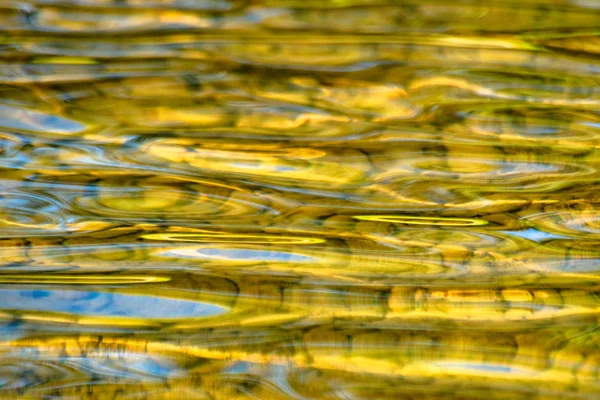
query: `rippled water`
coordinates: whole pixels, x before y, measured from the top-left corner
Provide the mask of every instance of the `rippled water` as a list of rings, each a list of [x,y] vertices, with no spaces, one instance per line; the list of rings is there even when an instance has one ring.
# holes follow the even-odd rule
[[[0,0],[0,398],[9,399],[591,399],[600,397],[600,39],[600,2],[596,0],[193,0]]]

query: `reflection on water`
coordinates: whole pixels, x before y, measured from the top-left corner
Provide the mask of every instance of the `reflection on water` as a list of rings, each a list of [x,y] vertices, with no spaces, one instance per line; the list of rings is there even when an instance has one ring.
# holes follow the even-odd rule
[[[8,310],[34,310],[43,314],[49,312],[60,312],[72,314],[99,315],[129,317],[162,318],[180,318],[212,315],[222,313],[224,307],[182,300],[143,295],[137,296],[111,293],[53,290],[6,290],[0,289],[0,296]]]
[[[600,397],[600,196],[600,4],[593,0],[407,0],[277,0],[5,0],[0,2],[0,395],[1,399],[83,398],[88,399],[590,399]]]

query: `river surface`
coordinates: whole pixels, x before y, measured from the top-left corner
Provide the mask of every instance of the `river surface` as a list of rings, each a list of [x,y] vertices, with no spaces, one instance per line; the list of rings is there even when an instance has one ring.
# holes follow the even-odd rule
[[[0,0],[0,399],[509,399],[600,399],[600,0]]]

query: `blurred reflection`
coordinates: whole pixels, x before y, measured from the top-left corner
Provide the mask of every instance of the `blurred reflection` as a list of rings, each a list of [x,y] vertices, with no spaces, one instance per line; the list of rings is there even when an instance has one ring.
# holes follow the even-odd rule
[[[600,314],[600,179],[600,7],[593,1],[557,0],[488,1],[286,0],[3,0],[0,13],[0,399],[484,399],[589,399],[600,398],[598,318]]]

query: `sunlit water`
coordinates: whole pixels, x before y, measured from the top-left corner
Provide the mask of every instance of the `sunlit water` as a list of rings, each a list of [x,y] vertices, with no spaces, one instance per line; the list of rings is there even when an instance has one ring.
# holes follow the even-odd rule
[[[600,36],[600,2],[596,0],[194,0],[0,0],[0,399],[600,399]]]

